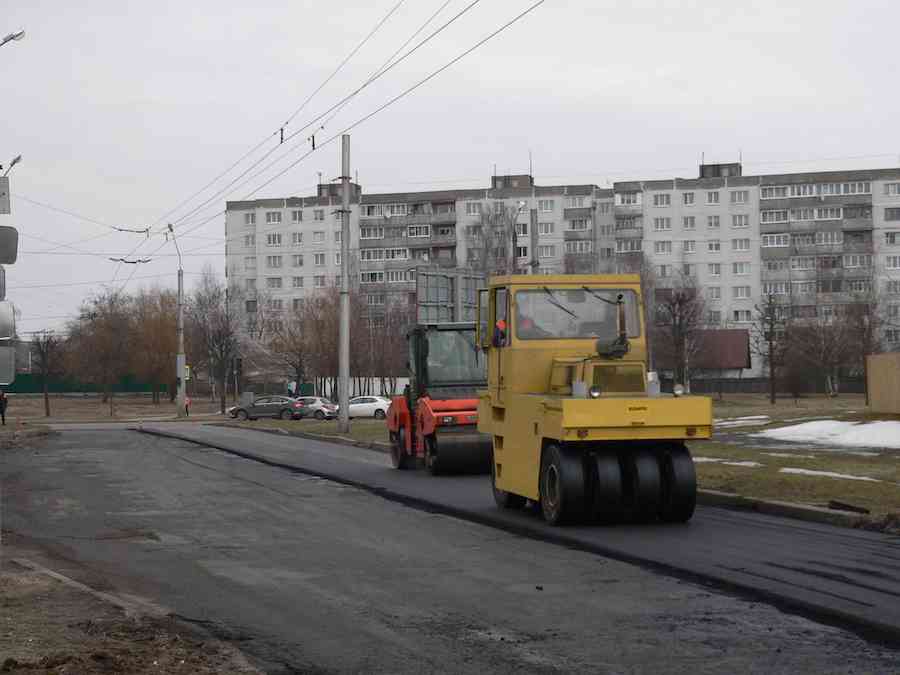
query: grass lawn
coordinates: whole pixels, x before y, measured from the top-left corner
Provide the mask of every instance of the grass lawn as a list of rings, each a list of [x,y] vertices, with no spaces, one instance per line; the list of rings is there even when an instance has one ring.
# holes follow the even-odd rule
[[[799,418],[825,417],[837,419],[851,419],[856,416],[862,417],[866,416],[865,397],[861,394],[847,394],[836,397],[818,396],[805,397],[797,399],[787,396],[777,398],[775,406],[770,403],[767,395],[751,394],[725,395],[722,401],[713,396],[713,415],[717,419],[767,415],[773,422],[777,422]]]
[[[9,405],[7,411],[7,425],[25,424],[29,425],[40,422],[78,422],[128,420],[144,418],[176,418],[176,405],[165,400],[159,404],[154,404],[149,396],[129,396],[123,395],[114,397],[112,415],[109,403],[102,403],[99,396],[50,396],[51,417],[46,417],[43,397],[38,395],[25,395],[9,394]],[[218,412],[219,408],[218,402],[212,402],[207,399],[192,399],[191,415],[207,415]]]
[[[349,437],[339,433],[337,420],[322,420],[308,419],[296,420],[262,419],[241,422],[235,421],[228,423],[238,426],[249,428],[257,428],[280,429],[290,432],[301,432],[341,438],[348,437],[355,441],[366,442],[388,442],[388,434],[385,420],[365,419],[351,419],[351,427]]]

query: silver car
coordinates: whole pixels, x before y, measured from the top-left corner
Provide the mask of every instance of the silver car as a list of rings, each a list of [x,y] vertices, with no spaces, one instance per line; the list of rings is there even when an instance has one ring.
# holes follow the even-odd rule
[[[332,419],[337,417],[338,407],[325,398],[317,397],[302,396],[297,398],[303,405],[306,410],[306,417],[313,417],[318,420]]]

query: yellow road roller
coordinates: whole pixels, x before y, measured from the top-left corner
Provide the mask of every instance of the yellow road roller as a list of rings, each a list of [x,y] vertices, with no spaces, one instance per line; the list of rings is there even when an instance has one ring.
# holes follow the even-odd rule
[[[478,393],[478,429],[492,438],[491,470],[494,499],[500,508],[521,508],[529,501],[539,503],[544,519],[551,524],[574,522],[687,522],[693,515],[696,502],[696,476],[693,460],[684,442],[709,438],[712,431],[712,406],[709,397],[685,395],[679,385],[671,395],[648,390],[646,333],[639,275],[512,275],[495,277],[479,292],[477,340],[487,364],[487,388]]]

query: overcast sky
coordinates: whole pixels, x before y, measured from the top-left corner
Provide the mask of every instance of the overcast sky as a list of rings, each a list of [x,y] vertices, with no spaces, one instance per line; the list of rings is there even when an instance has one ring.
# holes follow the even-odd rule
[[[106,256],[132,253],[142,236],[115,232],[106,225],[139,229],[175,221],[183,231],[210,217],[182,240],[188,285],[207,261],[223,271],[224,199],[314,194],[318,170],[328,179],[339,175],[339,143],[323,147],[265,186],[266,181],[310,149],[303,126],[360,85],[446,1],[406,0],[363,47],[284,129],[299,134],[221,196],[215,193],[277,143],[277,130],[399,0],[271,1],[8,0],[0,13],[0,36],[23,27],[27,37],[0,48],[0,164],[21,153],[24,160],[12,170],[13,215],[0,220],[20,229],[19,261],[7,269],[7,296],[20,308],[19,332],[61,327],[85,297],[114,282],[119,288],[133,271],[127,291],[151,284],[175,285],[175,250],[158,235],[143,243],[133,256],[158,252],[145,266],[118,266]],[[695,175],[702,152],[708,161],[735,161],[742,151],[746,173],[900,166],[896,39],[900,3],[885,1],[774,1],[737,2],[548,0],[530,14],[408,96],[352,130],[352,164],[366,192],[487,186],[495,163],[499,173],[527,172],[530,149],[537,183],[547,184]],[[450,27],[351,101],[317,135],[319,142],[339,132],[477,42],[530,5],[535,0],[483,0]],[[174,212],[169,212],[267,137],[265,145],[224,179]],[[451,0],[413,44],[463,9],[471,0]],[[25,201],[29,199],[83,216],[84,220]],[[252,179],[282,152],[284,159]],[[95,255],[76,255],[62,243]]]

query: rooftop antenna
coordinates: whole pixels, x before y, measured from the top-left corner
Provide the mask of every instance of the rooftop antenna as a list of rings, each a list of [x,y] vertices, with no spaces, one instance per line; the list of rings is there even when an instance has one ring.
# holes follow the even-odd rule
[[[533,178],[534,173],[533,172],[533,167],[532,152],[530,148],[529,150],[529,175]]]
[[[742,149],[739,148],[739,163],[742,163]]]

